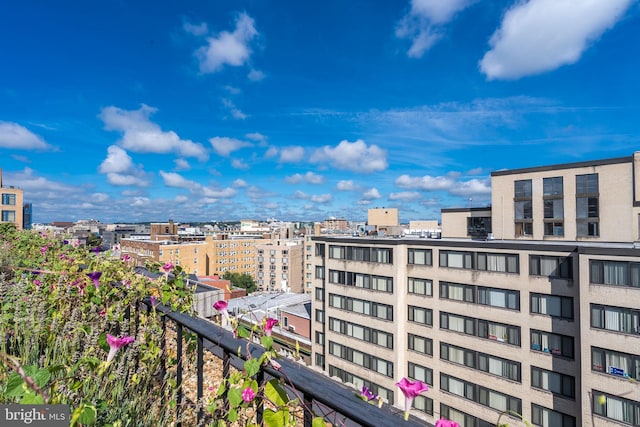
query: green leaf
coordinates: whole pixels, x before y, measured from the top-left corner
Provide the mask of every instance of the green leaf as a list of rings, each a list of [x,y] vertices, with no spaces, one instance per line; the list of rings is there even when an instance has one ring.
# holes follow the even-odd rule
[[[273,347],[273,338],[270,336],[264,336],[261,338],[261,342],[264,347],[269,350]]]
[[[258,373],[260,369],[260,365],[257,359],[253,358],[246,361],[245,360],[244,367],[245,371],[248,377],[251,377]]]
[[[288,396],[284,390],[280,385],[277,379],[271,379],[265,386],[265,396],[273,403],[278,406],[284,406],[289,400]]]
[[[288,415],[288,410],[282,410],[276,411],[266,408],[263,413],[263,422],[266,427],[285,427],[287,423]]]
[[[237,412],[236,409],[232,408],[231,408],[228,413],[227,418],[228,421],[233,422],[237,421],[239,417]]]
[[[242,396],[242,392],[239,388],[233,387],[231,388],[230,388],[227,395],[229,402],[233,408],[234,407],[239,406],[242,402],[243,401]]]
[[[240,325],[237,330],[237,334],[239,338],[249,338],[251,333],[250,334],[250,330],[245,327],[241,325]]]
[[[97,305],[100,305],[102,301],[100,300],[102,299],[96,296],[93,296],[91,299],[92,302]]]
[[[51,376],[49,370],[45,368],[41,368],[36,372],[32,378],[38,387],[42,388],[43,387],[47,384]]]
[[[97,413],[96,409],[94,405],[89,405],[85,404],[79,417],[79,422],[83,424],[93,424],[95,421],[97,414]]]
[[[44,400],[43,397],[36,393],[32,390],[28,390],[26,394],[24,395],[20,401],[20,404],[44,404]]]
[[[312,427],[326,427],[327,425],[323,417],[314,417],[312,421]]]
[[[5,396],[8,397],[18,397],[24,395],[26,391],[26,386],[23,386],[24,382],[21,376],[13,371],[9,377],[6,385],[6,389]]]

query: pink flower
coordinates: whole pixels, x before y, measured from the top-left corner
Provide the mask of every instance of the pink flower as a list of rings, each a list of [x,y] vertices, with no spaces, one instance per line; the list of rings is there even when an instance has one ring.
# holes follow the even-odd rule
[[[164,272],[168,274],[174,267],[174,266],[171,262],[167,262],[161,267]]]
[[[279,323],[280,322],[276,319],[272,318],[267,318],[265,324],[264,329],[266,336],[271,336],[272,331],[273,327]]]
[[[228,305],[227,301],[223,300],[218,300],[220,301],[216,301],[213,305],[213,308],[223,314],[228,321],[229,319],[229,315],[227,309]]]
[[[108,343],[110,347],[110,351],[107,360],[108,363],[114,358],[117,353],[119,349],[133,342],[134,342],[134,338],[129,336],[125,336],[121,338],[115,337],[107,333],[106,338]]]
[[[46,254],[47,250],[48,250],[48,246],[44,246],[40,248],[41,255],[42,253],[43,255]]]
[[[368,387],[364,386],[363,386],[361,390],[360,397],[367,402],[378,398],[378,396],[373,393]]]
[[[449,420],[444,419],[443,417],[436,422],[435,427],[459,427],[459,423]]]
[[[122,261],[126,262],[130,260],[131,258],[128,254],[124,254],[121,259],[122,259]]]
[[[254,398],[256,394],[252,388],[248,387],[244,389],[242,393],[242,397],[243,401],[247,402],[251,402]]]
[[[36,278],[33,282],[38,288],[41,284],[41,282],[37,279]]]
[[[152,307],[155,307],[157,303],[157,299],[156,296],[152,295],[151,297],[150,295],[150,300]]]
[[[423,392],[428,390],[428,385],[418,380],[412,382],[405,377],[401,381],[396,384],[401,390],[405,397],[405,405],[404,416],[405,422],[409,417],[409,412],[411,408],[414,398],[421,394]]]

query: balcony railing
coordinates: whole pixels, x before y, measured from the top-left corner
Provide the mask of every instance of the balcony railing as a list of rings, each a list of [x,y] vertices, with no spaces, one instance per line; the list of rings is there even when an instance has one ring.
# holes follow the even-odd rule
[[[358,399],[356,390],[341,384],[297,362],[287,359],[277,359],[280,366],[277,370],[271,365],[264,366],[257,375],[259,384],[266,379],[276,378],[286,384],[288,392],[299,398],[303,412],[299,425],[306,427],[311,427],[313,417],[322,416],[334,426],[369,426],[373,427],[401,425],[409,427],[430,425],[412,416],[407,422],[403,421],[401,410],[385,404],[380,408]],[[226,379],[231,375],[231,367],[241,370],[245,359],[258,358],[265,352],[264,348],[233,336],[232,332],[207,320],[174,311],[162,305],[157,305],[156,310],[164,314],[165,320],[162,326],[175,330],[177,359],[176,376],[178,384],[182,383],[185,375],[194,373],[184,373],[183,352],[186,332],[196,336],[196,402],[189,402],[197,408],[197,425],[210,421],[210,414],[206,414],[201,403],[204,396],[205,368],[205,350],[223,361],[221,376]],[[177,399],[179,409],[186,400],[185,393],[179,388]],[[261,408],[257,415],[257,422],[262,423]]]

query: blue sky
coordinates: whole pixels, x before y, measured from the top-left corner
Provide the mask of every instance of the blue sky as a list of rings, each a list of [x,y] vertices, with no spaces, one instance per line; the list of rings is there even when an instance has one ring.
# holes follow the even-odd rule
[[[369,207],[399,207],[401,221],[439,218],[441,208],[488,205],[491,171],[630,155],[640,148],[640,2],[636,0],[540,0],[518,1],[460,0],[326,0],[320,3],[288,0],[186,1],[110,1],[106,2],[26,0],[0,4],[0,162],[4,184],[20,186],[34,206],[34,222],[95,218],[105,222],[132,221],[203,221],[241,219],[321,220],[331,216],[364,221]]]

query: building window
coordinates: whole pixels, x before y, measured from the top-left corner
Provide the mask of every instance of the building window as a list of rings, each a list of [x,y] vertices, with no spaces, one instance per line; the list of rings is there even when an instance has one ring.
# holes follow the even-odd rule
[[[391,378],[393,378],[393,363],[391,362],[353,348],[331,341],[329,341],[329,353],[342,359]]]
[[[335,294],[329,294],[329,306],[332,307],[349,311],[356,313],[387,320],[393,321],[393,306],[344,296]]]
[[[579,175],[576,176],[576,216],[577,236],[600,236],[599,223],[599,194],[598,173],[593,174]]]
[[[564,236],[564,214],[563,191],[563,177],[552,177],[550,178],[543,178],[543,190],[544,222],[544,235],[549,236]]]
[[[468,414],[457,409],[453,408],[441,403],[440,406],[440,416],[449,420],[456,422],[461,426],[467,427],[468,426],[489,427],[493,427],[495,424],[495,422],[488,422],[474,416]]]
[[[413,306],[408,306],[408,321],[421,324],[428,326],[433,326],[433,313],[431,309]]]
[[[315,291],[315,297],[317,301],[324,301],[324,288],[316,288]]]
[[[2,196],[2,205],[16,205],[16,196],[15,194],[11,194],[3,193]]]
[[[358,324],[331,317],[329,319],[329,329],[335,332],[377,345],[391,349],[393,349],[393,334],[378,330],[367,326],[363,326]]]
[[[416,335],[409,333],[408,336],[408,349],[411,350],[428,355],[433,355],[433,343],[432,339]]]
[[[432,249],[414,249],[410,248],[408,251],[408,263],[411,264],[432,266]]]
[[[449,251],[445,250],[441,250],[439,253],[440,266],[443,267],[456,268],[473,269],[473,253],[471,252]]]
[[[521,413],[522,404],[520,399],[513,397],[479,385],[442,373],[440,375],[440,386],[442,390],[457,395],[466,399],[483,405],[499,411],[512,411],[517,413]]]
[[[482,287],[478,287],[478,304],[483,305],[488,305],[493,307],[504,308],[514,310],[519,310],[520,306],[519,291]]]
[[[315,255],[318,256],[324,257],[325,255],[325,245],[321,243],[316,243],[315,246]]]
[[[531,296],[531,313],[551,316],[569,320],[573,320],[573,298],[569,297],[564,297],[552,295],[532,293]]]
[[[479,270],[496,272],[519,273],[519,256],[515,254],[480,253],[476,253],[476,268]]]
[[[431,386],[433,385],[433,370],[429,368],[410,362],[408,362],[408,376],[415,380],[419,380]]]
[[[408,293],[411,294],[430,296],[434,295],[433,294],[433,287],[432,280],[426,279],[408,278]]]
[[[640,356],[618,352],[602,348],[592,347],[591,351],[592,361],[592,370],[627,379],[631,379],[640,380]]]
[[[615,307],[591,304],[591,325],[593,328],[609,330],[629,334],[640,334],[640,311],[628,308]]]
[[[439,297],[442,299],[447,299],[471,303],[475,303],[475,286],[454,283],[446,282],[440,282],[440,293]]]
[[[324,355],[319,353],[316,353],[315,358],[315,362],[316,366],[319,366],[324,367],[325,361]]]
[[[640,287],[640,263],[634,262],[606,261],[590,260],[590,282],[594,284]]]
[[[394,395],[393,391],[389,390],[370,381],[357,376],[351,373],[331,365],[329,365],[329,375],[333,377],[334,376],[340,378],[344,382],[353,384],[356,389],[360,390],[364,386],[368,387],[372,393],[377,395],[393,403]]]
[[[529,259],[530,267],[530,275],[539,276],[555,277],[567,279],[572,279],[572,258],[569,256],[552,256],[530,255]]]
[[[592,395],[593,412],[598,415],[624,423],[635,426],[640,425],[640,402],[635,401],[617,396],[612,395],[599,391],[593,390]]]
[[[315,320],[320,323],[324,323],[325,321],[325,314],[323,310],[316,309],[315,314]]]
[[[532,403],[532,423],[542,427],[576,427],[576,419],[573,417]]]
[[[315,334],[315,340],[316,344],[324,345],[324,333],[320,332],[321,331],[316,331]]]
[[[531,381],[532,387],[552,392],[554,394],[571,399],[575,398],[575,377],[531,366]]]
[[[547,353],[552,355],[565,357],[573,359],[574,357],[574,337],[563,335],[541,331],[531,329],[531,350]]]
[[[5,222],[15,222],[16,220],[16,216],[15,211],[3,210],[2,211],[2,221]]]
[[[510,344],[520,346],[520,327],[479,319],[444,312],[440,312],[440,329],[449,330],[496,341]]]
[[[505,378],[513,381],[521,382],[521,363],[501,358],[441,342],[440,347],[440,359],[465,366]]]
[[[515,236],[533,235],[533,230],[532,189],[532,181],[530,180],[519,180],[514,182],[514,207],[515,229]]]
[[[433,400],[425,396],[420,395],[413,399],[413,407],[418,410],[430,415],[433,415]]]
[[[323,266],[316,266],[315,271],[315,278],[318,279],[325,279],[324,272],[325,271]]]

